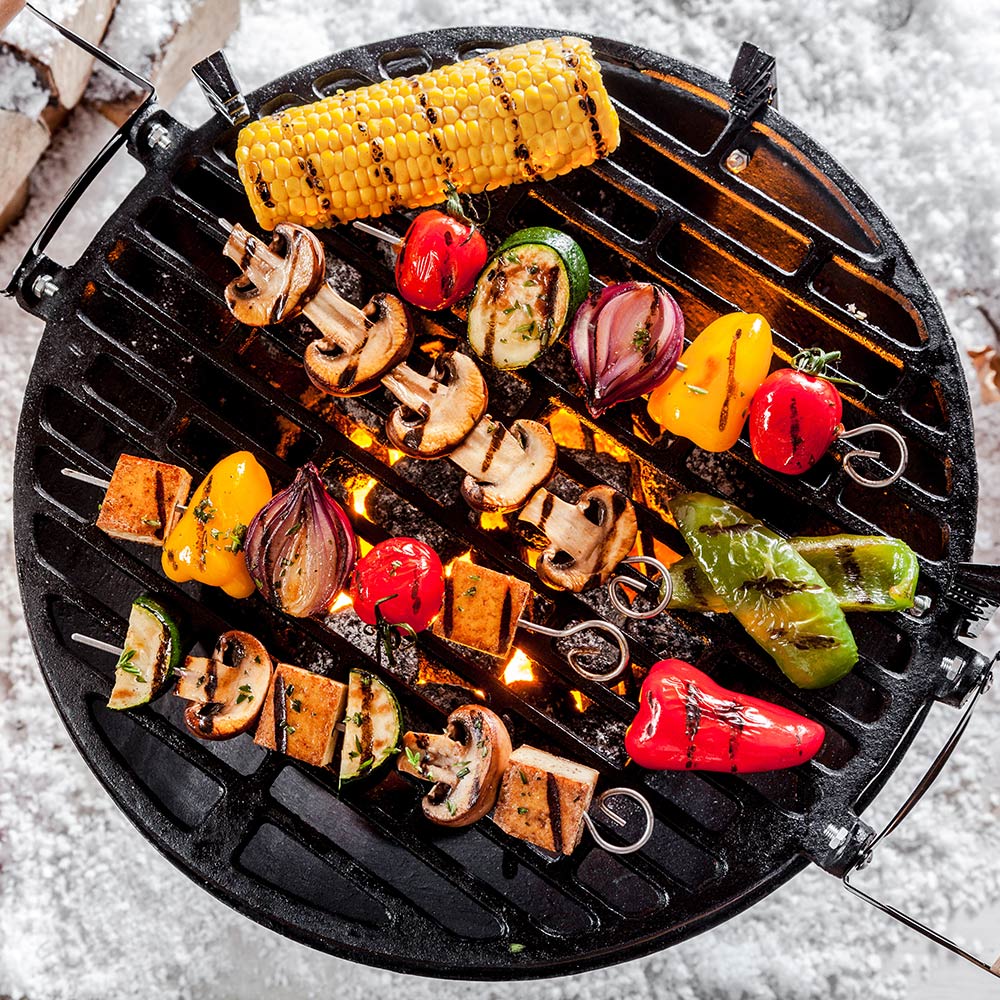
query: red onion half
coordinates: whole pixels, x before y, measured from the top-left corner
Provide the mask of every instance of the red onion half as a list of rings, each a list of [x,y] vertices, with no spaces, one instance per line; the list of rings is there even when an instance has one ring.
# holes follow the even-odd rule
[[[674,298],[660,285],[642,282],[626,282],[608,286],[599,293],[591,293],[576,312],[569,338],[574,367],[587,392],[588,409],[596,417],[618,403],[638,398],[654,389],[672,372],[680,355],[684,340],[684,318]]]
[[[336,595],[343,587],[357,559],[358,547],[352,527],[344,510],[327,492],[315,464],[308,463],[299,469],[291,485],[278,493],[258,512],[248,527],[244,544],[247,566],[255,584],[267,601],[283,612],[295,617],[323,616],[327,613]]]

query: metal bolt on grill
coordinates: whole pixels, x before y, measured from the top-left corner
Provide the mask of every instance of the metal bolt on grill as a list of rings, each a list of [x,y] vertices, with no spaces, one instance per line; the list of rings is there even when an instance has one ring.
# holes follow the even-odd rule
[[[15,467],[18,562],[27,617],[51,695],[85,757],[123,810],[166,855],[220,898],[270,927],[330,952],[392,969],[455,977],[514,978],[567,973],[649,953],[718,923],[771,891],[811,861],[840,876],[868,855],[874,834],[859,816],[888,778],[935,699],[961,702],[990,673],[987,660],[960,642],[1000,603],[996,574],[964,565],[972,551],[978,490],[969,403],[954,342],[927,285],[883,214],[833,160],[774,109],[773,59],[745,45],[730,84],[658,53],[600,38],[591,39],[622,122],[622,146],[608,159],[553,181],[493,192],[489,230],[497,238],[523,225],[553,224],[579,240],[598,280],[656,279],[676,297],[692,331],[734,307],[758,310],[770,318],[782,360],[811,345],[842,352],[841,369],[871,390],[844,396],[848,427],[876,418],[904,434],[911,455],[905,478],[886,490],[862,490],[831,457],[794,482],[755,464],[745,439],[727,454],[708,454],[650,424],[642,400],[595,421],[588,415],[564,344],[519,373],[486,372],[494,416],[543,420],[561,448],[555,493],[572,500],[587,486],[606,482],[634,498],[642,554],[655,555],[683,544],[663,515],[673,492],[698,489],[730,497],[786,534],[897,533],[920,555],[920,612],[872,617],[855,630],[862,658],[852,674],[829,690],[796,690],[727,617],[670,613],[645,621],[624,620],[602,590],[578,595],[543,591],[503,517],[472,513],[458,497],[459,473],[446,462],[416,462],[391,449],[383,426],[394,401],[382,390],[348,401],[323,396],[302,373],[301,352],[313,333],[305,319],[262,329],[243,328],[227,311],[220,292],[234,274],[222,256],[218,217],[254,226],[232,159],[237,122],[372,80],[404,74],[555,32],[518,27],[433,31],[341,52],[275,80],[244,99],[221,52],[195,69],[218,114],[190,132],[149,99],[118,135],[147,171],[77,263],[63,270],[43,255],[67,204],[41,235],[11,283],[23,306],[48,321],[24,401]],[[119,714],[104,708],[113,663],[68,641],[74,630],[113,641],[122,635],[131,599],[140,590],[164,591],[202,645],[226,628],[247,628],[280,657],[341,679],[357,664],[380,673],[400,696],[408,728],[431,730],[471,696],[503,715],[514,737],[600,769],[603,785],[629,785],[643,791],[655,811],[654,835],[639,853],[618,858],[589,845],[556,860],[482,822],[458,835],[423,822],[414,788],[395,775],[361,790],[339,792],[334,776],[261,749],[248,736],[208,745],[186,734],[178,698]],[[281,617],[257,599],[234,603],[215,590],[170,586],[150,552],[116,543],[93,527],[94,494],[58,474],[65,465],[107,476],[121,451],[155,456],[203,474],[224,452],[251,449],[279,485],[313,460],[367,542],[409,533],[430,542],[446,561],[465,556],[533,582],[536,622],[558,628],[595,615],[620,624],[629,635],[634,670],[612,689],[582,678],[567,665],[568,641],[520,632],[516,654],[504,664],[425,635],[392,666],[375,663],[373,645],[349,611],[335,611],[327,625]],[[622,740],[645,668],[667,654],[692,659],[726,686],[792,707],[822,722],[830,735],[819,757],[797,770],[751,775],[649,772],[626,766]],[[376,239],[342,227],[321,233],[337,289],[356,303],[393,284],[391,266]],[[420,317],[414,356],[464,344],[462,323],[451,314]],[[638,806],[623,804],[624,832],[594,813],[604,837],[634,836],[643,818]]]

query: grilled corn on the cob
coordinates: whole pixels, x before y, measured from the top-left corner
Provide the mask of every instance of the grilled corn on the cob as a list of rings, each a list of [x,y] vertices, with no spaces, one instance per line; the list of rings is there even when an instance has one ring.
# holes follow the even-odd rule
[[[424,74],[360,87],[302,107],[291,108],[246,125],[239,134],[236,154],[237,166],[259,224],[269,231],[282,221],[317,227],[378,215],[398,207],[420,207],[442,202],[448,180],[462,192],[474,193],[508,184],[552,177],[591,163],[618,147],[620,126],[589,43],[581,38],[563,37],[534,41],[489,53]]]

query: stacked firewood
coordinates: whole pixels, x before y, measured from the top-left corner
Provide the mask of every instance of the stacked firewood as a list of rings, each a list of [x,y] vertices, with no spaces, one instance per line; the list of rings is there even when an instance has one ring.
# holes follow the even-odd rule
[[[26,10],[14,13],[19,4],[0,0],[0,232],[21,215],[30,193],[29,174],[72,109],[82,102],[120,125],[144,95],[104,66],[95,67],[93,58]],[[191,65],[223,45],[239,22],[239,0],[175,0],[167,5],[146,0],[47,0],[42,7],[46,14],[88,40],[98,44],[119,61],[152,81],[163,104],[169,102],[186,82]]]

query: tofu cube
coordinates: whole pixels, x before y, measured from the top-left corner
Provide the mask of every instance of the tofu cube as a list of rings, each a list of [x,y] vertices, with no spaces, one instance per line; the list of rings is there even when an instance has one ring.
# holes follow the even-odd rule
[[[554,852],[570,854],[580,842],[584,825],[583,818],[589,808],[599,775],[596,770],[524,744],[511,755],[504,776],[493,818],[494,822],[508,834]]]
[[[189,473],[180,467],[152,460],[123,454],[118,460],[96,522],[97,527],[113,537],[154,545],[161,546],[179,517],[178,504],[184,504],[189,495],[192,481]]]
[[[275,668],[256,730],[255,742],[269,749],[282,751],[290,756],[316,766],[326,766],[332,760],[337,736],[336,726],[344,716],[348,692],[347,685],[289,664],[279,663]]]
[[[452,563],[451,575],[446,578],[442,611],[430,626],[433,632],[462,646],[498,656],[505,656],[512,646],[519,618],[523,617],[532,593],[529,585],[505,574],[465,561]]]

